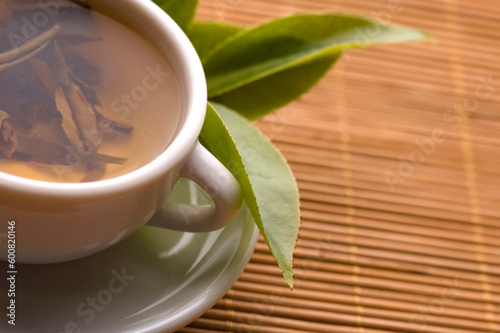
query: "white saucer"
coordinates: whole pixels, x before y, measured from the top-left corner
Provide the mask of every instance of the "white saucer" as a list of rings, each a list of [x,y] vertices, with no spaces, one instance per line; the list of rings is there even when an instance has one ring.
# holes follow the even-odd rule
[[[217,232],[194,234],[177,232],[146,226],[121,243],[96,255],[66,263],[50,265],[18,265],[16,281],[16,326],[9,326],[6,307],[8,301],[6,277],[7,265],[0,261],[0,312],[0,332],[5,333],[159,333],[172,332],[186,325],[207,311],[229,290],[243,270],[253,251],[258,235],[258,231],[246,207],[229,226]],[[177,201],[197,201],[202,197],[193,186],[184,184],[176,192]]]

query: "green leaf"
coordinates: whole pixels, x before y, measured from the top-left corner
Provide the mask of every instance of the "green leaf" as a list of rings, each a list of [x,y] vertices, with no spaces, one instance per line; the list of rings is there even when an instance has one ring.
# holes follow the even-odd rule
[[[192,26],[188,34],[189,38],[196,49],[203,64],[217,48],[230,37],[245,29],[244,28],[232,25],[207,22],[195,22]]]
[[[383,25],[379,23],[361,18],[334,14],[301,14],[276,20],[242,32],[228,39],[205,63],[209,95],[210,99],[215,99],[241,112],[249,118],[254,118],[265,114],[294,100],[316,83],[325,73],[340,55],[342,51],[352,48],[363,47],[384,43],[427,39],[427,35],[409,28]],[[289,71],[303,66],[296,73]],[[261,94],[265,91],[266,95],[269,101]],[[252,110],[244,105],[253,105]],[[254,102],[256,98],[261,99],[259,103]],[[289,72],[279,76],[284,70]],[[314,62],[323,63],[316,66]]]
[[[282,71],[260,80],[248,84],[213,99],[213,101],[229,106],[245,116],[247,119],[256,119],[287,104],[313,87],[318,81],[332,66],[339,59],[340,53],[320,58],[313,62],[308,63]]]
[[[241,186],[243,197],[267,244],[282,271],[289,286],[293,288],[293,276],[292,267],[293,255],[300,225],[299,195],[297,186],[291,170],[283,157],[271,142],[250,122],[236,112],[218,104],[213,104],[217,111],[209,103],[205,123],[200,138],[201,142],[232,172]]]
[[[181,27],[184,32],[188,31],[194,19],[198,2],[198,0],[151,0],[155,3],[161,8]]]

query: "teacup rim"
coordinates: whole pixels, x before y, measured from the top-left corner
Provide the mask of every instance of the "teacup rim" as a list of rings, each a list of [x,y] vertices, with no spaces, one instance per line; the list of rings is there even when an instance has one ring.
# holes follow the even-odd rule
[[[154,32],[162,34],[177,51],[180,60],[185,67],[186,77],[186,85],[191,88],[187,99],[190,103],[186,108],[186,115],[178,133],[166,149],[152,161],[126,174],[111,178],[92,182],[75,183],[53,182],[20,177],[0,171],[0,188],[6,188],[14,192],[57,197],[87,197],[127,191],[132,188],[146,184],[165,175],[170,170],[185,159],[197,143],[199,134],[202,128],[206,112],[207,100],[207,88],[204,70],[199,57],[193,45],[184,32],[173,19],[152,1],[148,0],[120,0],[120,6],[129,5],[134,11],[134,16],[141,15],[146,15],[150,21],[146,22],[151,26],[158,26],[162,29]],[[89,1],[106,1],[113,2],[113,0],[91,0]]]

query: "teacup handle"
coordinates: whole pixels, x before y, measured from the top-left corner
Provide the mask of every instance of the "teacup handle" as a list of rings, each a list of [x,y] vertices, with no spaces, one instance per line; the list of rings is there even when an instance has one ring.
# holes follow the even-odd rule
[[[209,194],[213,201],[213,204],[196,206],[192,205],[173,203],[169,203],[162,208],[147,225],[158,226],[180,231],[195,232],[206,232],[219,229],[227,225],[238,213],[242,204],[241,192],[238,183],[232,174],[209,152],[197,141],[195,148],[182,168],[180,173],[180,177],[189,179],[195,182]]]

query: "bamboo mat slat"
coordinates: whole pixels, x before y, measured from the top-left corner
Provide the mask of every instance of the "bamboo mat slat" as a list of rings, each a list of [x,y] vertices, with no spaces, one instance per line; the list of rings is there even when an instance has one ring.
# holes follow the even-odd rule
[[[232,288],[213,308],[178,332],[183,333],[245,332],[260,333],[391,333],[500,333],[500,62],[499,31],[500,9],[496,0],[201,0],[196,19],[253,26],[276,17],[302,12],[337,12],[365,16],[391,23],[412,26],[426,31],[435,37],[435,42],[379,46],[347,53],[315,88],[295,102],[258,122],[257,126],[274,142],[288,160],[297,179],[301,196],[302,225],[295,256],[295,289],[288,289],[272,255],[261,237],[246,269]]]

